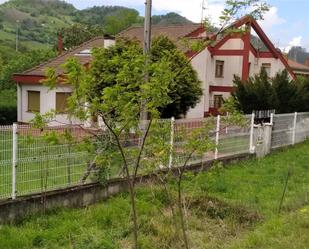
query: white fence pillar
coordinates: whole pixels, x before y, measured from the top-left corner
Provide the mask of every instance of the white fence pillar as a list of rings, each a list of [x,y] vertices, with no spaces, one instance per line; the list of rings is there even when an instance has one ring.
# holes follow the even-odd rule
[[[170,126],[171,130],[170,143],[170,151],[169,162],[168,167],[171,168],[173,163],[173,158],[174,142],[174,133],[175,123],[175,119],[173,116],[171,119],[171,128]]]
[[[297,112],[294,113],[293,127],[292,140],[292,141],[293,146],[296,142],[296,132],[297,118]]]
[[[249,149],[250,153],[253,153],[251,154],[255,153],[254,138],[254,123],[255,115],[253,112],[251,118],[250,134],[250,143],[249,147],[250,147]]]
[[[215,160],[219,159],[218,158],[218,150],[219,142],[220,124],[221,116],[219,115],[218,114],[217,119],[216,131],[216,135],[215,146],[216,144],[215,151]]]
[[[11,196],[13,200],[16,199],[16,174],[17,162],[18,144],[18,126],[15,122],[13,125],[13,135],[12,146],[13,144],[12,153],[12,191]]]

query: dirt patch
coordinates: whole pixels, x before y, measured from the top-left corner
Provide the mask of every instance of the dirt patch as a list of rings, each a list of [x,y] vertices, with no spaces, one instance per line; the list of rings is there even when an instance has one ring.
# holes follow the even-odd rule
[[[223,220],[227,219],[231,219],[235,221],[240,225],[245,226],[250,226],[264,219],[260,214],[255,211],[248,210],[244,207],[230,204],[221,200],[211,197],[203,196],[192,200],[190,205],[190,209],[195,211],[199,216],[206,216],[212,219],[219,219]]]

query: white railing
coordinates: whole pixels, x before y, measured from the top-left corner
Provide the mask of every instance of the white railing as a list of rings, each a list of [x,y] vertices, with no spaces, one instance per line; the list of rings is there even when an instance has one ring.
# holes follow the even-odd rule
[[[0,126],[0,200],[36,193],[42,193],[47,191],[79,185],[85,183],[82,179],[87,174],[87,182],[97,181],[96,175],[97,171],[93,167],[89,173],[90,164],[94,157],[94,153],[84,147],[79,146],[80,142],[86,137],[90,138],[100,130],[91,130],[78,126],[68,126],[52,127],[42,130],[26,125],[19,125],[15,124],[11,126]],[[160,120],[156,123],[161,127],[165,126],[167,131],[163,138],[171,149],[171,153],[164,163],[168,168],[183,160],[183,146],[187,134],[195,129],[203,127],[205,121],[212,119],[215,129],[209,133],[216,146],[213,151],[208,151],[201,155],[193,156],[190,163],[219,159],[226,156],[237,155],[245,153],[254,153],[255,147],[254,131],[255,127],[254,120],[254,114],[245,116],[248,124],[242,127],[228,125],[221,116],[203,119],[165,120]],[[272,115],[271,120],[272,124],[271,147],[277,148],[302,142],[309,138],[309,113],[293,113],[289,114]],[[137,146],[140,139],[133,135],[129,140],[123,141],[129,146]],[[118,177],[121,170],[118,164],[118,168],[112,168],[109,178]],[[64,137],[68,129],[74,138],[73,142]]]

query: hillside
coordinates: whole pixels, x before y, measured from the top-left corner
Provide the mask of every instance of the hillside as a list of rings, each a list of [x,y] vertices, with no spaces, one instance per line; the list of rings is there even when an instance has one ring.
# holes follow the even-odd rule
[[[72,5],[60,0],[11,0],[8,2],[0,5],[0,55],[3,60],[8,60],[11,56],[15,54],[15,44],[17,29],[19,37],[19,51],[24,52],[33,49],[45,49],[50,48],[56,44],[57,36],[57,32],[61,29],[70,27],[74,24],[78,24],[90,26],[98,26],[106,33],[111,34],[115,34],[124,29],[134,24],[142,24],[143,19],[135,9],[117,6],[98,6],[82,10],[78,10]],[[175,13],[170,13],[166,15],[156,16],[153,19],[155,24],[166,24],[187,23],[191,21]]]

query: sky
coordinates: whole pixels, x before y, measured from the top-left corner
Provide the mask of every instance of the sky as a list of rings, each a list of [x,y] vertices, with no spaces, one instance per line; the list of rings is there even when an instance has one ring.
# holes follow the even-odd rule
[[[270,11],[265,16],[264,21],[259,22],[264,30],[276,46],[287,51],[292,46],[303,46],[309,51],[309,23],[309,19],[307,16],[309,12],[309,0],[264,0],[271,6]],[[200,22],[202,15],[202,4],[203,0],[153,0],[153,14],[164,14],[172,11],[178,13],[195,22]],[[83,9],[88,7],[104,5],[114,5],[130,7],[138,10],[142,16],[144,13],[144,4],[145,0],[65,0],[79,9]],[[205,0],[207,9],[204,13],[209,16],[214,20],[217,20],[224,6],[224,0]],[[0,0],[0,3],[7,1],[5,0]]]

